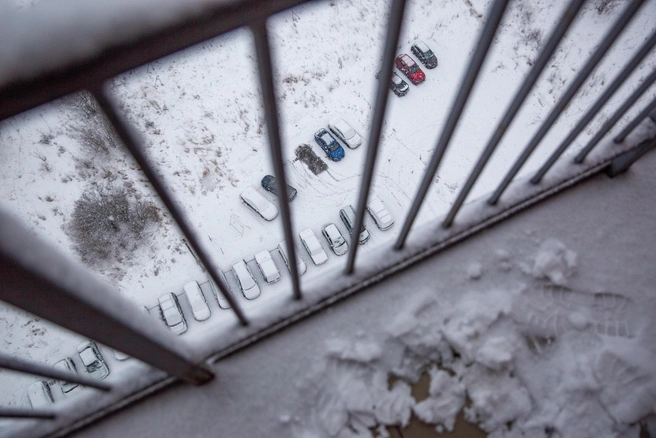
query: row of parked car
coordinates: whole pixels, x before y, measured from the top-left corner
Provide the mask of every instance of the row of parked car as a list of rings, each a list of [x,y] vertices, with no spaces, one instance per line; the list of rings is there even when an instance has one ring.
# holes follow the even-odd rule
[[[180,304],[178,296],[174,293],[166,293],[159,298],[159,308],[160,317],[173,332],[179,335],[187,331],[188,325]],[[232,265],[231,271],[235,278],[242,294],[246,299],[253,300],[260,296],[261,290],[258,283],[245,260],[242,259]],[[212,315],[210,309],[200,286],[195,280],[184,285],[184,293],[189,303],[194,319],[201,322],[207,319]],[[271,284],[281,279],[281,273],[269,250],[263,250],[254,255],[254,261],[266,283]],[[298,233],[302,244],[315,265],[321,265],[327,261],[328,257],[317,237],[312,229],[306,229]],[[388,210],[374,193],[367,206],[367,211],[374,221],[378,228],[384,231],[392,227],[394,222]],[[348,250],[348,243],[338,226],[334,223],[329,223],[322,227],[322,233],[332,251],[337,255],[344,255]],[[339,210],[339,216],[349,235],[354,232],[355,212],[351,204]],[[212,290],[220,308],[225,309],[230,309],[229,302],[217,289],[211,281]],[[285,239],[276,248],[289,271],[289,259]],[[359,244],[363,244],[369,240],[370,236],[365,224],[360,231],[358,240]],[[299,275],[303,275],[307,270],[307,266],[300,256],[298,256],[297,269]]]
[[[316,132],[314,136],[317,143],[332,161],[340,161],[345,155],[344,149],[336,138],[351,149],[355,149],[361,145],[363,140],[361,136],[353,129],[351,125],[342,118],[334,118],[328,125],[328,130],[322,128]],[[278,216],[279,212],[275,205],[264,197],[254,187],[248,187],[240,194],[240,198],[245,205],[249,207],[264,219],[268,221],[272,221]],[[265,175],[261,181],[261,186],[267,191],[278,197],[275,177],[272,175]],[[294,200],[299,191],[287,183],[287,191],[290,202]]]
[[[395,64],[398,69],[415,85],[422,83],[426,77],[423,71],[412,57],[407,54],[401,54],[395,60]],[[411,51],[427,69],[432,69],[438,66],[438,61],[432,50],[423,42],[419,41],[411,46]],[[393,72],[390,88],[396,95],[400,97],[405,95],[409,90],[408,84],[395,72]],[[378,74],[375,76],[378,78]]]
[[[46,407],[56,402],[51,388],[58,386],[65,397],[69,397],[77,393],[81,388],[79,384],[75,383],[52,380],[48,381],[40,380],[29,385],[27,389],[28,400],[33,408],[39,408]],[[111,373],[97,344],[92,341],[85,341],[79,345],[77,349],[79,361],[81,363],[83,372],[87,373],[90,377],[103,380]],[[59,370],[71,373],[78,373],[78,367],[74,358],[66,357],[52,365]],[[128,356],[115,350],[114,353],[117,360],[126,360]]]

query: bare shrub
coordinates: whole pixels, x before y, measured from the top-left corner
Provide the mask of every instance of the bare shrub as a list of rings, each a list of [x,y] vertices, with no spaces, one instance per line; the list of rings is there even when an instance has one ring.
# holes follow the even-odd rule
[[[105,262],[118,262],[127,257],[143,243],[145,235],[145,231],[150,225],[160,223],[160,218],[157,207],[149,201],[136,201],[130,198],[125,188],[114,185],[90,186],[75,203],[73,212],[67,230],[73,241],[75,249],[80,255],[83,261],[90,265],[95,265]]]
[[[295,149],[295,154],[298,159],[307,165],[310,170],[316,175],[328,169],[327,165],[321,158],[317,156],[309,145],[304,144]]]
[[[535,49],[539,48],[540,45],[542,41],[542,31],[538,29],[533,29],[526,34],[525,39],[527,45],[532,45]]]
[[[97,102],[92,94],[86,91],[82,91],[72,96],[71,101],[72,106],[81,113],[81,115],[88,119],[94,118],[100,114],[101,114],[100,108]]]
[[[94,120],[94,123],[85,124],[77,129],[78,139],[83,145],[91,149],[91,151],[101,153],[109,153],[110,149],[116,148],[120,143],[117,134],[105,117],[99,117]]]
[[[617,7],[620,2],[619,0],[596,0],[594,4],[595,8],[600,15],[606,13],[610,13],[611,11]]]
[[[88,92],[84,91],[76,94],[69,98],[70,105],[79,113],[83,120],[82,124],[76,128],[77,137],[79,141],[93,152],[107,153],[112,149],[120,145],[120,141],[113,127],[102,111],[94,97]]]

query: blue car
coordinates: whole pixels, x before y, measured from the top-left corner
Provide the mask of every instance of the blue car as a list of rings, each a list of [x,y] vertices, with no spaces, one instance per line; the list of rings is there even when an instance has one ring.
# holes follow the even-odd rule
[[[322,128],[315,133],[315,140],[328,156],[332,161],[339,161],[343,158],[345,154],[344,150],[337,141],[327,130]]]

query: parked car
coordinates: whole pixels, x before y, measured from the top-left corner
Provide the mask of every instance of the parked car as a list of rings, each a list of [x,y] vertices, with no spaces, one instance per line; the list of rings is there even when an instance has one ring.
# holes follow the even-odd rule
[[[246,263],[242,260],[241,260],[232,266],[233,271],[238,281],[241,291],[246,298],[252,300],[260,296],[260,289],[251,272]]]
[[[334,135],[351,149],[355,149],[361,145],[363,140],[361,136],[342,118],[335,118],[329,123],[328,128]]]
[[[299,233],[300,238],[305,248],[310,256],[312,260],[315,265],[319,265],[325,263],[328,259],[328,257],[314,233],[311,229],[305,229]]]
[[[113,350],[114,356],[118,361],[124,361],[130,359],[130,356],[122,352],[117,350]]]
[[[198,283],[194,280],[185,284],[184,289],[192,311],[194,318],[199,321],[207,320],[210,317],[211,313],[205,297]]]
[[[54,400],[51,392],[50,387],[45,381],[38,381],[29,385],[27,389],[27,393],[29,401],[33,409],[36,409],[46,407],[54,403]]]
[[[86,371],[91,377],[102,380],[106,378],[110,373],[109,368],[108,368],[96,343],[92,341],[85,341],[77,347],[78,354]]]
[[[407,54],[402,54],[396,58],[395,63],[396,65],[414,85],[417,85],[425,80],[425,76],[424,72],[420,69],[419,65]]]
[[[276,182],[275,176],[271,175],[267,175],[261,180],[261,184],[264,189],[278,197],[277,191]],[[294,200],[297,195],[297,190],[293,187],[287,183],[287,189],[289,200],[290,202]]]
[[[340,210],[339,214],[341,219],[350,235],[352,235],[355,222],[355,211],[351,205],[348,205]],[[363,244],[370,239],[370,235],[366,227],[363,223],[360,235],[358,240],[359,244]]]
[[[419,41],[411,46],[411,51],[427,69],[432,69],[438,66],[438,61],[435,55],[429,47],[422,41]]]
[[[390,88],[397,96],[401,97],[407,94],[408,90],[409,90],[409,86],[396,72],[392,72],[392,76],[390,84]],[[376,79],[379,79],[380,71],[376,72]]]
[[[278,215],[278,211],[276,207],[253,188],[249,187],[241,193],[240,197],[245,204],[251,208],[263,218],[268,221],[275,219]]]
[[[268,250],[263,250],[255,255],[255,259],[259,269],[265,279],[266,283],[273,283],[279,280],[281,276],[279,271]]]
[[[77,373],[77,369],[74,363],[71,358],[67,357],[52,365],[58,370],[70,373]],[[59,381],[59,383],[61,390],[64,395],[67,395],[80,386],[76,383],[63,381]]]
[[[407,94],[409,89],[409,85],[395,72],[393,72],[390,88],[397,96],[401,97]]]
[[[287,253],[287,245],[286,240],[282,240],[278,246],[279,251],[283,259],[289,270],[289,257]],[[298,248],[296,254],[298,261],[297,266],[298,276],[303,275],[307,270],[307,266],[298,253]]]
[[[391,228],[394,222],[389,212],[385,207],[380,199],[373,193],[370,197],[367,207],[367,210],[373,219],[379,229],[384,230]]]
[[[187,331],[187,325],[186,320],[182,312],[177,296],[173,293],[167,293],[159,297],[159,307],[162,318],[166,324],[175,334],[180,335]]]
[[[210,279],[209,283],[210,283],[211,288],[220,308],[223,309],[230,309],[231,307],[229,302],[228,301],[218,289],[212,280]],[[228,289],[227,293],[231,293]]]
[[[337,141],[326,129],[322,128],[314,134],[315,140],[324,151],[331,160],[336,162],[341,160],[345,154],[344,150]]]
[[[328,242],[330,247],[336,255],[344,255],[348,250],[348,244],[335,224],[331,223],[322,228],[322,233]]]

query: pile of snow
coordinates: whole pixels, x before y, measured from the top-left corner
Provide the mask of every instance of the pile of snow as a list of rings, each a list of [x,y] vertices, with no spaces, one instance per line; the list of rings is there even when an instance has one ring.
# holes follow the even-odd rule
[[[307,404],[298,412],[284,418],[293,425],[291,436],[352,437],[389,436],[385,426],[406,426],[412,413],[423,422],[434,425],[437,431],[452,430],[458,414],[462,411],[466,420],[477,425],[492,437],[603,437],[638,436],[636,423],[656,410],[656,371],[653,366],[655,356],[632,337],[596,330],[593,317],[620,318],[631,300],[619,295],[611,301],[606,295],[563,289],[560,285],[573,271],[577,254],[555,238],[541,243],[532,257],[518,261],[506,254],[505,261],[513,267],[525,264],[531,269],[522,273],[524,280],[504,289],[486,283],[499,284],[499,278],[471,277],[471,267],[466,270],[468,289],[455,300],[445,301],[438,285],[408,296],[408,302],[382,333],[358,334],[353,338],[326,340],[324,358],[297,388]],[[526,296],[534,297],[546,278],[546,287],[558,287],[548,300],[543,296],[533,307],[533,317],[528,322],[523,314]],[[409,384],[417,381],[424,372],[430,375],[429,396],[421,401],[412,396]],[[592,323],[557,325],[560,318],[574,320],[568,313],[582,313]],[[511,274],[499,267],[502,277]]]

